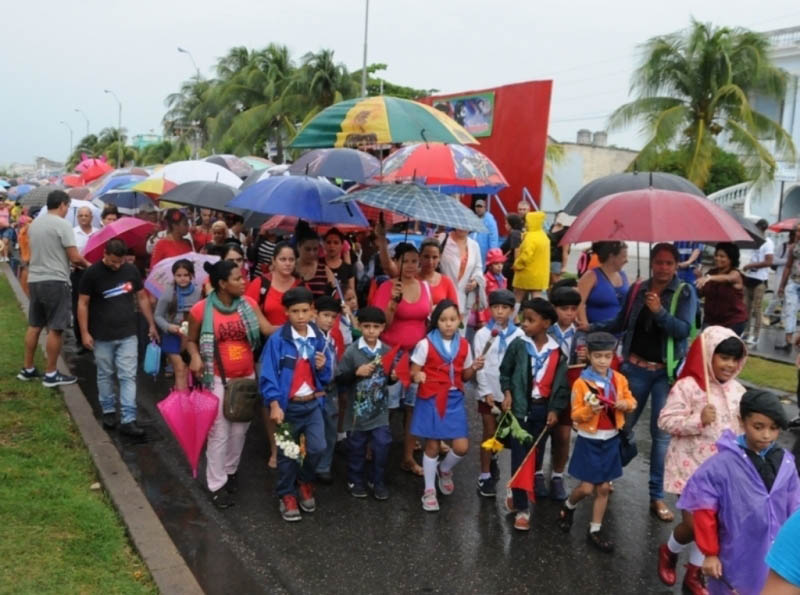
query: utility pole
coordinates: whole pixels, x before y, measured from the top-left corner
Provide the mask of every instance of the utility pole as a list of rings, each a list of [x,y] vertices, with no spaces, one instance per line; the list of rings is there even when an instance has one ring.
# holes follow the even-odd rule
[[[72,155],[73,149],[73,131],[71,127],[67,122],[63,120],[59,122],[64,125],[68,129],[69,133],[69,150],[68,157]]]
[[[115,99],[118,104],[118,135],[117,168],[123,167],[123,139],[121,118],[122,116],[122,103],[113,91],[108,89],[104,89],[104,92],[111,95]]]
[[[181,47],[178,47],[177,50],[179,53],[183,53],[188,55],[191,61],[195,68],[197,80],[200,81],[201,77],[200,71],[195,61],[191,52]]]
[[[365,0],[365,18],[364,37],[363,60],[361,87],[361,97],[367,97],[367,92],[366,86],[367,84],[367,56],[368,26],[369,4],[369,0]]]

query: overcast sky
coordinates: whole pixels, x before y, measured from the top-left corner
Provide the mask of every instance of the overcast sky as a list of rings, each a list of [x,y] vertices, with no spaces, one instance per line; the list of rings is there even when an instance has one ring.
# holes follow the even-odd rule
[[[29,163],[38,155],[61,161],[66,157],[70,137],[62,119],[74,129],[74,143],[86,132],[86,124],[76,107],[86,112],[93,132],[117,124],[117,103],[102,90],[111,88],[123,103],[122,123],[130,134],[160,132],[165,97],[195,72],[188,56],[177,52],[177,45],[190,50],[204,76],[213,75],[212,66],[231,46],[264,47],[271,41],[287,45],[295,58],[326,47],[335,50],[335,58],[352,70],[361,68],[365,0],[224,0],[139,0],[135,2],[84,0],[80,2],[9,0],[0,45],[1,108],[0,113],[0,164],[15,161]],[[370,1],[368,61],[387,63],[386,79],[398,84],[456,92],[529,80],[553,78],[554,86],[549,133],[559,140],[574,140],[578,128],[603,129],[608,112],[627,100],[630,76],[638,60],[637,46],[649,37],[687,27],[690,17],[719,24],[766,30],[800,25],[800,6],[796,0],[673,0],[656,3],[634,0],[538,2],[502,0],[374,0]],[[634,130],[611,134],[609,141],[622,146],[641,146]]]

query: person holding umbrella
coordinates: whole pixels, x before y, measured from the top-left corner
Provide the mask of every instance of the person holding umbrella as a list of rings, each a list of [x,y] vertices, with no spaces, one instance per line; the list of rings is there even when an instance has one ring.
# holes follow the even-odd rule
[[[664,242],[655,245],[650,253],[651,277],[643,282],[634,284],[628,291],[623,306],[615,318],[590,325],[590,332],[601,331],[622,335],[622,351],[623,361],[620,370],[626,377],[637,404],[630,421],[631,429],[637,423],[651,397],[650,416],[651,451],[650,456],[649,492],[651,513],[663,522],[673,522],[674,515],[664,502],[664,463],[670,436],[658,427],[657,421],[674,379],[675,363],[683,359],[686,352],[692,323],[696,310],[696,297],[691,288],[677,278],[678,251],[672,244]]]

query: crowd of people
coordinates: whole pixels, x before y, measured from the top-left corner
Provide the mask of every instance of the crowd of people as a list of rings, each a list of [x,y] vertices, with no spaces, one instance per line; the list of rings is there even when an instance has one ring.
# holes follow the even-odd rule
[[[138,438],[145,433],[136,423],[136,379],[142,347],[149,341],[159,341],[177,391],[189,390],[192,379],[219,400],[219,411],[206,441],[206,482],[213,504],[223,510],[236,502],[238,467],[250,423],[261,416],[271,446],[265,463],[275,471],[278,509],[283,520],[294,522],[316,509],[315,482],[336,482],[332,461],[338,444],[347,455],[344,485],[354,498],[389,499],[390,413],[404,416],[401,470],[420,476],[421,509],[436,512],[455,493],[454,468],[470,454],[468,407],[476,407],[483,441],[475,481],[479,497],[504,497],[516,531],[530,531],[533,499],[549,497],[562,503],[555,525],[569,533],[577,506],[586,498],[594,500],[586,539],[601,552],[614,552],[613,537],[602,527],[606,506],[625,465],[636,455],[633,431],[649,404],[650,453],[647,498],[652,515],[668,524],[675,520],[664,493],[677,494],[681,520],[657,553],[659,578],[674,585],[678,556],[687,549],[689,560],[683,584],[685,591],[758,593],[762,586],[788,582],[800,589],[796,556],[800,483],[792,455],[775,444],[779,431],[791,425],[777,396],[765,390],[746,390],[736,379],[747,358],[747,345],[760,330],[765,275],[776,262],[770,241],[740,270],[738,246],[723,243],[715,246],[713,268],[699,273],[701,245],[660,243],[651,248],[649,277],[631,280],[624,273],[628,247],[622,242],[597,242],[585,256],[579,280],[565,274],[568,251],[558,243],[572,220],[562,214],[546,232],[545,215],[524,202],[506,218],[507,236],[502,242],[485,198],[474,199],[473,208],[489,231],[471,234],[459,229],[430,229],[424,238],[409,234],[393,243],[380,223],[369,230],[344,234],[334,226],[316,229],[302,221],[290,232],[265,227],[248,234],[239,217],[204,210],[165,210],[159,230],[138,253],[118,238],[107,241],[100,262],[87,263],[81,251],[94,232],[91,213],[78,212],[75,229],[64,218],[71,200],[63,191],[52,191],[42,217],[21,213],[14,222],[30,304],[25,356],[18,378],[54,387],[77,381],[55,367],[64,331],[72,327],[81,346],[94,356],[103,426]],[[787,295],[784,314],[788,342],[793,342],[800,271],[800,244],[789,247],[779,286]],[[533,487],[498,490],[500,451],[510,449],[511,476],[524,470],[536,440]],[[222,409],[232,394],[256,391],[264,405],[256,416],[242,419]],[[173,281],[157,299],[143,287],[146,271],[169,257]],[[44,375],[33,364],[34,348],[43,329],[48,331]],[[220,257],[201,266],[209,281],[201,285],[195,252]],[[512,419],[516,430],[500,441],[497,428]],[[102,213],[103,224],[119,216],[113,207]],[[566,474],[579,482],[568,491]]]

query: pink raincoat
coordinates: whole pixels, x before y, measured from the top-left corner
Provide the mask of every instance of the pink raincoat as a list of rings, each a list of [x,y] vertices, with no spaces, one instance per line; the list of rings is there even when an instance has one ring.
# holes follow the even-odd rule
[[[717,381],[711,368],[711,362],[714,351],[720,343],[730,337],[738,337],[731,329],[712,325],[703,331],[703,335],[709,384],[709,395],[706,395],[705,387],[699,387],[693,377],[679,379],[673,386],[658,419],[658,427],[671,435],[665,461],[665,471],[664,488],[668,493],[681,494],[689,478],[704,461],[717,452],[716,442],[727,428],[737,435],[743,432],[739,418],[739,404],[745,389],[734,377],[723,383]],[[701,424],[701,413],[706,404],[712,404],[716,410],[716,420],[707,426]],[[740,373],[746,362],[746,354],[739,363],[736,376]]]

